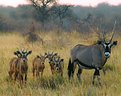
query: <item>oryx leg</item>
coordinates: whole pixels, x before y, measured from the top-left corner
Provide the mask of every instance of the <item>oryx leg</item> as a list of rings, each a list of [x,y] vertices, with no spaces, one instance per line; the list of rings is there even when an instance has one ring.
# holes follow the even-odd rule
[[[36,78],[40,77],[39,76],[39,68],[37,66],[36,70],[36,74],[35,72],[36,75]]]
[[[35,76],[35,69],[33,68],[32,70],[33,74],[33,79]]]
[[[18,77],[18,72],[15,72],[14,76],[14,80],[15,82]]]
[[[54,70],[52,68],[51,73],[52,71],[52,76],[54,74]]]
[[[39,76],[39,70],[36,70],[36,78],[40,77]]]
[[[23,73],[21,76],[21,80],[20,78],[22,85],[23,83]]]
[[[72,78],[73,78],[76,67],[76,62],[72,63],[73,64],[72,67],[73,65],[72,70]]]
[[[73,78],[74,73],[76,66],[76,62],[72,62],[72,64],[70,60],[69,62],[68,69],[68,77],[70,81],[71,76]]]
[[[81,77],[82,69],[80,68],[78,68],[77,77],[79,81],[81,81]]]
[[[71,59],[69,59],[68,68],[67,67],[68,71],[68,79],[70,80],[72,73],[73,67],[73,63],[71,63]]]
[[[96,76],[100,85],[101,85],[100,78],[100,73],[98,69],[95,69],[95,72],[94,72],[92,84],[94,85],[95,80]]]
[[[61,77],[63,77],[63,70],[61,70]]]
[[[70,81],[71,75],[71,70],[68,69],[68,78]]]
[[[18,73],[20,74],[18,74],[19,77],[20,87],[23,83],[23,74]]]
[[[10,80],[11,79],[13,79],[12,76],[14,72],[12,71],[7,72],[9,73]]]
[[[25,73],[25,85],[27,81],[27,73]]]
[[[42,69],[41,74],[41,78],[43,75],[43,73],[44,69]]]

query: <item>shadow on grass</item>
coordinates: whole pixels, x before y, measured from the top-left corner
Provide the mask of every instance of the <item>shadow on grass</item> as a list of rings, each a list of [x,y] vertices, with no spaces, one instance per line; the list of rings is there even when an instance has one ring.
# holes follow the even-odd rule
[[[53,76],[51,77],[43,77],[29,83],[29,85],[33,88],[39,88],[40,87],[46,89],[59,89],[59,86],[63,84],[64,84],[65,81],[63,77],[59,76]]]

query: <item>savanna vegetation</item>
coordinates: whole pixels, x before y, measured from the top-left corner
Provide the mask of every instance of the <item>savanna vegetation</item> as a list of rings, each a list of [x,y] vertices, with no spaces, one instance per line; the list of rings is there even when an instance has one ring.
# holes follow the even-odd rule
[[[30,3],[30,5],[21,5],[15,8],[13,7],[6,7],[0,6],[0,53],[0,96],[121,96],[121,67],[120,63],[121,63],[120,57],[121,49],[121,41],[120,36],[121,26],[120,28],[121,22],[121,5],[117,6],[112,6],[105,3],[100,4],[96,7],[84,7],[80,6],[60,5],[54,0],[42,0],[46,2],[44,2],[38,6],[38,4],[32,1],[35,0],[28,0]],[[70,55],[70,49],[77,44],[83,44],[88,45],[96,43],[99,38],[100,33],[104,33],[106,36],[106,40],[109,40],[112,35],[112,30],[116,31],[113,39],[119,41],[116,47],[112,48],[111,56],[108,60],[105,66],[106,76],[101,70],[101,82],[102,86],[97,85],[99,84],[92,85],[92,78],[94,70],[84,70],[82,76],[82,82],[80,83],[77,79],[76,74],[71,81],[68,80],[67,72],[67,68]],[[21,48],[32,50],[32,54],[28,58],[28,65],[29,67],[27,84],[20,87],[18,82],[13,82],[15,81],[10,80],[8,73],[9,69],[9,63],[12,57],[16,56],[12,53]],[[64,69],[63,78],[57,75],[52,76],[48,60],[45,61],[45,69],[42,78],[37,79],[37,80],[33,78],[32,73],[32,62],[35,57],[41,53],[43,56],[45,52],[57,52],[64,60]],[[113,30],[114,24],[116,20],[116,26]],[[76,70],[75,75],[77,71]],[[50,1],[48,2],[45,1]]]
[[[120,96],[121,94],[120,90],[121,90],[120,85],[121,87],[121,72],[120,67],[121,69],[120,60],[120,53],[121,49],[120,42],[121,41],[119,36],[117,35],[116,34],[117,38],[114,38],[114,40],[118,40],[118,46],[114,47],[112,51],[112,54],[105,66],[106,70],[106,74],[105,76],[101,70],[101,80],[102,86],[97,85],[93,85],[91,84],[92,80],[92,77],[94,70],[84,70],[82,76],[82,83],[79,83],[75,74],[74,80],[73,80],[69,82],[68,80],[67,73],[67,68],[69,57],[70,49],[76,44],[80,43],[88,45],[91,44],[95,43],[98,38],[96,34],[95,33],[87,35],[84,35],[77,32],[65,33],[50,32],[48,33],[41,32],[38,36],[42,36],[41,37],[45,43],[42,46],[39,41],[35,43],[30,43],[28,42],[26,37],[23,37],[23,35],[16,33],[9,33],[11,34],[5,33],[1,33],[0,36],[0,45],[1,43],[0,52],[0,87],[0,95],[3,96],[32,96],[61,96],[112,96]],[[16,81],[16,83],[10,80],[8,76],[9,65],[10,59],[14,56],[13,52],[18,49],[16,48],[28,48],[33,51],[31,55],[28,58],[28,67],[29,65],[28,79],[27,84],[22,87],[24,88],[20,88],[18,83]],[[60,56],[64,58],[65,63],[64,64],[64,75],[62,79],[60,76],[52,76],[48,60],[46,60],[45,65],[45,69],[43,75],[43,77],[37,80],[33,79],[32,72],[32,61],[38,53],[44,54],[44,52],[49,52],[56,52],[61,55]],[[111,34],[107,35],[107,39],[110,39]]]

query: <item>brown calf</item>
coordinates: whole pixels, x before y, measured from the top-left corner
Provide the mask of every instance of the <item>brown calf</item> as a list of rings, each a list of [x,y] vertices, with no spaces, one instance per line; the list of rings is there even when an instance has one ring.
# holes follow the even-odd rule
[[[52,51],[52,53],[48,53],[47,56],[47,57],[49,61],[50,66],[52,74],[56,73],[55,72],[55,67],[54,64],[55,66],[54,62],[54,58],[58,57],[56,52],[54,55]]]
[[[54,67],[56,73],[61,75],[62,77],[63,75],[64,63],[64,59],[60,59],[60,58],[59,56],[58,60],[54,59],[54,65],[55,69]]]
[[[19,79],[20,83],[23,83],[24,80],[26,84],[27,78],[28,64],[27,63],[28,59],[27,61],[27,56],[33,52],[31,51],[26,52],[28,51],[23,51],[19,52],[21,51],[17,51],[13,53],[15,54],[14,55],[18,56],[16,57],[12,59],[11,58],[10,65],[9,75],[11,79],[14,75],[14,79],[16,82],[16,79]]]
[[[62,76],[63,76],[63,72],[64,64],[64,59],[60,59],[60,57],[56,55],[54,56],[53,57],[49,63],[50,63],[50,66],[52,74],[58,73],[59,74]]]
[[[33,76],[34,78],[36,73],[36,77],[39,77],[39,73],[41,72],[41,76],[43,76],[43,72],[45,67],[45,64],[44,64],[46,57],[47,59],[47,55],[46,52],[44,56],[41,55],[34,58],[33,62],[32,66],[33,64],[32,72],[33,70]]]

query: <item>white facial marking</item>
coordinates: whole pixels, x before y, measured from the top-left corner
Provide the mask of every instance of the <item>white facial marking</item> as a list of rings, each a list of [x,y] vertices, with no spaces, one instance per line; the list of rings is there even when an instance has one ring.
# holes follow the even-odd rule
[[[106,44],[104,44],[105,49],[106,48]]]
[[[105,56],[108,57],[110,57],[110,53],[109,52],[105,52]]]
[[[109,44],[108,46],[110,49],[111,45],[111,44]]]

